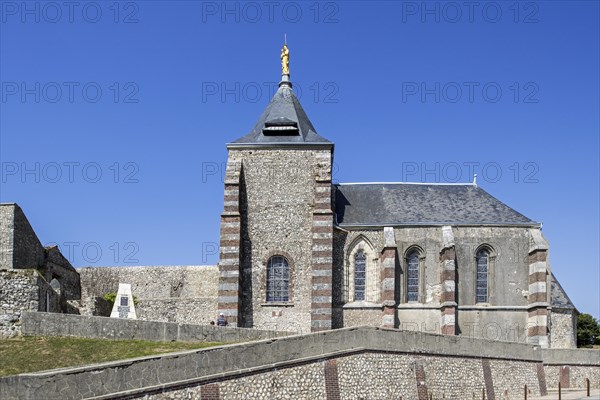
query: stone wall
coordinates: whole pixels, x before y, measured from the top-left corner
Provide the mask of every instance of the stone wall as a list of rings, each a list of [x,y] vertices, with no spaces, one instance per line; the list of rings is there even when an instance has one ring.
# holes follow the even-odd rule
[[[38,274],[36,270],[0,270],[0,338],[5,338],[15,336],[21,334],[21,326],[20,321],[22,313],[26,311],[38,311],[39,307],[39,299]]]
[[[0,204],[0,269],[34,269],[43,266],[45,254],[44,249],[30,224],[22,210],[17,204],[11,203]]]
[[[462,335],[492,339],[523,342],[527,340],[528,318],[529,269],[528,256],[530,236],[527,229],[508,227],[451,227],[454,239],[456,288],[454,296],[457,304],[455,312],[455,332]],[[442,333],[443,285],[444,268],[439,255],[444,247],[443,227],[395,227],[394,235],[397,248],[395,277],[396,327],[433,333]],[[377,305],[366,302],[348,302],[352,297],[348,292],[352,287],[352,264],[350,256],[355,246],[362,242],[368,243],[375,255],[371,261],[377,271],[381,271],[381,255],[384,248],[383,228],[335,230],[333,259],[335,264],[333,280],[334,327],[367,325],[381,327],[382,319],[377,317]],[[475,302],[476,250],[484,245],[492,251],[488,271],[489,299],[487,303],[479,304]],[[406,255],[412,249],[418,249],[420,260],[420,286],[419,301],[408,303],[406,297]],[[560,320],[559,337],[566,328],[566,321]],[[381,286],[374,285],[375,290],[381,290]],[[370,298],[380,298],[379,294]]]
[[[575,349],[547,349],[543,350],[544,368],[547,383],[549,387],[557,387],[560,381],[562,388],[583,388],[586,384],[586,379],[590,380],[591,387],[596,388],[600,388],[600,368],[595,367],[600,359],[599,350]]]
[[[176,353],[74,368],[19,375],[0,379],[0,399],[24,398],[70,399],[94,397],[106,399],[130,398],[151,399],[271,399],[275,398],[324,399],[357,398],[381,399],[398,398],[426,400],[430,394],[448,399],[462,399],[478,398],[485,389],[486,398],[507,399],[520,399],[526,383],[532,395],[545,394],[547,387],[545,370],[551,373],[559,367],[569,367],[571,387],[580,386],[587,377],[596,388],[599,384],[600,359],[597,351],[541,349],[531,345],[363,327],[335,330]],[[557,381],[550,375],[550,387]]]
[[[577,317],[575,311],[571,309],[561,309],[553,308],[550,314],[550,344],[552,348],[576,348],[576,335]]]
[[[80,275],[82,292],[81,313],[85,315],[102,315],[107,311],[101,309],[101,299],[104,294],[117,292],[119,282],[131,284],[133,295],[137,298],[136,310],[138,318],[147,320],[196,324],[207,324],[212,320],[216,320],[217,306],[218,272],[216,266],[160,266],[148,267],[137,266],[135,267],[93,267],[77,269]]]
[[[324,250],[313,254],[313,240],[322,239],[331,241],[331,236],[325,237],[328,233],[313,232],[313,214],[319,205],[315,203],[317,179],[330,179],[331,169],[331,150],[269,149],[238,150],[230,149],[228,163],[240,162],[241,166],[240,199],[241,229],[241,279],[243,287],[240,308],[242,316],[241,320],[242,326],[309,332],[313,322],[311,318],[313,297],[313,269],[315,264],[331,263],[331,251]],[[269,258],[274,255],[285,256],[290,266],[290,298],[288,302],[266,303],[266,269]],[[325,299],[314,304],[331,304],[330,294],[316,296]],[[321,273],[331,275],[330,270]],[[328,283],[317,283],[322,286]]]
[[[13,336],[20,333],[20,316],[23,311],[39,311],[77,313],[77,303],[80,297],[79,275],[71,265],[62,255],[57,246],[44,248],[41,244],[34,231],[20,207],[13,203],[8,204],[0,204],[0,337]]]
[[[229,327],[219,327],[211,325],[198,325],[152,321],[136,320],[102,317],[36,312],[23,312],[21,330],[24,335],[37,336],[68,336],[103,339],[133,339],[159,341],[186,341],[229,342],[242,342],[289,335],[288,333]]]

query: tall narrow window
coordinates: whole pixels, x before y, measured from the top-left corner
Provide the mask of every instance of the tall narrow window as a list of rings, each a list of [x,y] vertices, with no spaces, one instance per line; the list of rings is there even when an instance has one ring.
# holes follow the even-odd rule
[[[290,275],[288,262],[283,256],[273,256],[268,260],[267,269],[267,279],[266,286],[267,302],[282,302],[289,301],[289,289]]]
[[[417,251],[413,251],[408,255],[407,260],[407,301],[411,302],[419,300],[419,255]]]
[[[487,250],[483,249],[477,253],[476,258],[476,303],[488,303],[488,287],[489,253]]]
[[[354,301],[365,301],[366,277],[366,255],[361,249],[355,254],[354,267]]]

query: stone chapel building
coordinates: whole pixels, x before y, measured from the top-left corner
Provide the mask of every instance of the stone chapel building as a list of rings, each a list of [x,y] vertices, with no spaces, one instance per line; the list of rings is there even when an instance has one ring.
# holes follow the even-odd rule
[[[551,287],[561,292],[554,297],[564,300],[553,322],[557,335],[573,341],[576,311],[552,275],[548,258],[549,247],[541,232],[541,224],[526,217],[492,196],[476,184],[372,183],[332,184],[334,144],[318,134],[294,93],[288,70],[284,69],[279,88],[250,133],[228,144],[228,158],[224,187],[224,210],[221,216],[218,307],[237,326],[309,332],[349,326],[367,325],[420,330],[451,335],[469,335],[501,340],[525,341],[547,347],[549,343],[549,323],[554,314],[551,305]]]
[[[223,312],[232,326],[301,333],[364,325],[537,344],[557,348],[575,347],[577,311],[550,270],[548,244],[542,234],[540,224],[515,211],[473,183],[465,184],[393,183],[332,183],[333,143],[318,134],[295,95],[287,66],[289,51],[282,51],[283,75],[277,91],[251,132],[227,145],[228,156],[220,231],[220,258],[218,266],[93,267],[74,269],[56,246],[44,248],[18,204],[0,204],[0,337],[18,335],[23,311],[59,312],[108,317],[104,295],[115,292],[121,283],[129,284],[139,303],[135,308],[138,319],[204,325]]]

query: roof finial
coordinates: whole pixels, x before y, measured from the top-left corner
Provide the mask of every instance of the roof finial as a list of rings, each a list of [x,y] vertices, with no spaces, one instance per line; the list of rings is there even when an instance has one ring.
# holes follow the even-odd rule
[[[281,51],[282,69],[282,75],[289,75],[289,57],[290,59],[289,49],[288,49],[285,36],[284,37],[284,43],[283,47]]]
[[[286,86],[291,88],[292,86],[290,79],[289,64],[290,54],[289,50],[287,46],[287,36],[288,35],[284,34],[284,43],[283,47],[281,51],[282,76],[281,81],[278,86]]]
[[[474,174],[473,181],[473,185],[477,187],[477,174]]]

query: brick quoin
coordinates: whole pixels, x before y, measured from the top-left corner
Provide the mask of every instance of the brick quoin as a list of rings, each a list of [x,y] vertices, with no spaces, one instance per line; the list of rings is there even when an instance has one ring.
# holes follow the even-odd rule
[[[536,368],[537,376],[539,384],[540,390],[540,395],[543,396],[547,395],[547,386],[545,372],[544,368],[543,363],[537,363]]]
[[[484,379],[486,394],[486,399],[491,400],[495,400],[495,395],[492,376],[491,367],[489,359],[482,359],[482,364]]]
[[[220,400],[220,392],[219,387],[217,383],[213,383],[209,384],[203,385],[200,388],[201,400]]]
[[[561,387],[562,388],[567,389],[565,388],[570,388],[570,367],[568,366],[560,366],[559,374]]]
[[[424,368],[421,362],[418,358],[415,362],[415,376],[418,396],[418,400],[428,400],[428,391],[426,383],[426,377]]]
[[[336,360],[327,360],[324,366],[324,370],[326,389],[326,400],[341,400],[340,393],[339,383],[338,378],[338,369]]]

